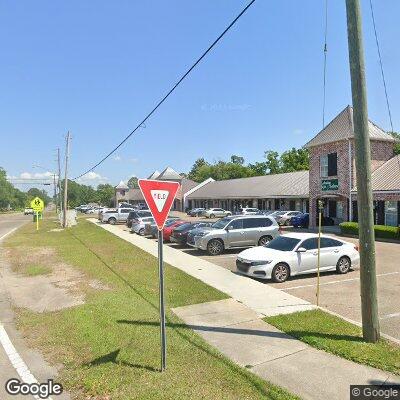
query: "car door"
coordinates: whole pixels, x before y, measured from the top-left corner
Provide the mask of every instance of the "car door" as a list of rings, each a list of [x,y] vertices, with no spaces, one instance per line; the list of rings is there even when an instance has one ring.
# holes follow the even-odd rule
[[[126,221],[130,212],[132,211],[132,209],[128,209],[124,208],[120,210],[119,216],[119,220],[122,221]]]
[[[336,268],[337,263],[342,254],[341,253],[341,247],[343,243],[339,241],[332,238],[324,237],[321,240],[321,255],[323,249],[326,267],[329,269],[332,268]]]
[[[299,273],[306,272],[316,272],[318,267],[318,237],[305,239],[299,246],[304,248],[308,251],[304,252],[298,252],[298,256],[300,259],[298,263]],[[329,248],[323,247],[323,238],[321,238],[320,253],[320,270],[325,270],[330,268],[330,254],[331,252]]]
[[[243,219],[235,219],[228,224],[226,234],[226,244],[225,242],[226,247],[239,247],[243,246],[244,236],[243,223]]]
[[[246,218],[244,219],[243,220],[243,228],[244,232],[243,239],[242,244],[243,242],[243,246],[254,246],[258,244],[258,241],[260,236],[262,223],[262,219],[260,218]]]

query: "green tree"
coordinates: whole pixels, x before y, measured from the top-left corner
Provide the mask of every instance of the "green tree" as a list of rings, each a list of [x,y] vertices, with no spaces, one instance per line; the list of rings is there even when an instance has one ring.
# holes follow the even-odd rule
[[[394,154],[396,155],[400,154],[400,133],[396,132],[389,132],[397,141],[394,145]]]
[[[264,155],[266,160],[265,162],[266,166],[266,170],[268,174],[276,174],[281,172],[280,167],[279,157],[279,153],[275,151],[269,150],[268,150],[264,152]]]
[[[307,149],[300,148],[300,149],[293,148],[286,151],[281,154],[280,159],[280,172],[291,172],[305,170],[309,170],[309,153]]]
[[[99,184],[97,187],[96,195],[97,201],[99,204],[110,207],[113,206],[115,190],[113,186],[109,184]]]
[[[138,178],[135,176],[134,176],[130,178],[127,183],[127,186],[132,189],[134,188],[137,189],[139,188],[138,183]]]
[[[28,198],[29,196],[29,201],[36,197],[38,197],[42,199],[46,206],[51,200],[51,198],[50,198],[45,190],[41,190],[37,188],[30,188],[27,192]]]
[[[210,164],[203,158],[198,158],[194,163],[191,169],[188,174],[188,178],[192,180],[198,182],[202,182],[203,180],[199,177],[203,174],[201,172],[200,174],[200,169],[204,167],[210,166]]]
[[[245,160],[244,159],[243,157],[236,155],[232,155],[231,158],[231,163],[236,164],[243,165]]]

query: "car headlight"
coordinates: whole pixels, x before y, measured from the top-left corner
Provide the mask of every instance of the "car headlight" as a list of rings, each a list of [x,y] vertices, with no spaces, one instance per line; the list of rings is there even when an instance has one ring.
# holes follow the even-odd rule
[[[271,260],[264,260],[260,261],[252,261],[251,264],[253,266],[264,265],[269,264],[273,261]]]

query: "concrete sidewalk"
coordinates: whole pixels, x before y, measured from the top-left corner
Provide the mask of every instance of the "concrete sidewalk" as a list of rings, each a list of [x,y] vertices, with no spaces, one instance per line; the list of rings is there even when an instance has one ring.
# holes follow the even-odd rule
[[[260,315],[269,316],[313,309],[315,307],[308,302],[291,295],[265,284],[249,278],[235,274],[224,268],[204,260],[168,246],[164,246],[163,250],[165,262],[217,289],[242,303]],[[157,242],[123,230],[120,226],[98,223],[97,219],[88,219],[92,222],[121,238],[149,253],[157,257],[158,247]]]
[[[341,400],[349,398],[350,385],[361,384],[373,384],[377,385],[392,384],[400,384],[400,377],[386,372],[352,362],[313,348],[282,332],[260,319],[258,314],[244,305],[232,299],[217,301],[172,309],[188,326],[199,334],[208,342],[229,358],[238,364],[247,368],[262,378],[286,389],[304,399],[315,400]]]

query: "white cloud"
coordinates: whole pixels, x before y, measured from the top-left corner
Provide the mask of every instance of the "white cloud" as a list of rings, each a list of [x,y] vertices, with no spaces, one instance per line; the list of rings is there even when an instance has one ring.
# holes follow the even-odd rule
[[[138,163],[139,161],[139,159],[137,158],[130,158],[129,161],[133,163]]]
[[[121,156],[117,155],[114,155],[113,158],[115,161],[120,161],[122,159]]]
[[[53,177],[53,173],[48,171],[41,173],[36,173],[26,172],[26,171],[21,173],[17,176],[10,176],[7,178],[16,179],[28,179],[26,180],[33,179],[40,179],[51,178]]]
[[[109,181],[108,178],[101,175],[92,171],[89,172],[77,180],[77,182],[85,184],[94,184],[105,183]]]

